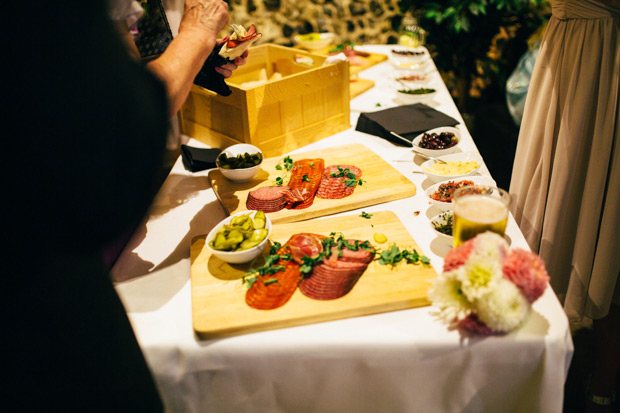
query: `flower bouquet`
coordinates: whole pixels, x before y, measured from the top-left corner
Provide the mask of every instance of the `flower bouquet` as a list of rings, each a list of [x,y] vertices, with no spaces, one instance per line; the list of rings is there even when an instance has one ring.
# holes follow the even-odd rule
[[[532,304],[542,295],[547,285],[549,278],[542,259],[534,253],[521,249],[510,249],[503,237],[491,232],[485,232],[451,250],[445,258],[442,276],[435,279],[429,293],[429,298],[434,306],[438,308],[440,317],[448,323],[482,335],[493,335],[507,333],[521,325],[528,315]]]

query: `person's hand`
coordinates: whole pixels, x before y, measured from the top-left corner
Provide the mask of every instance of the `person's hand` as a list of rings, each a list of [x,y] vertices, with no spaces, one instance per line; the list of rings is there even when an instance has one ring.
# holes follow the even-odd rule
[[[226,78],[230,77],[233,71],[237,69],[240,66],[245,64],[247,60],[248,53],[247,49],[242,55],[234,59],[234,61],[221,66],[215,68],[216,72],[220,73]]]
[[[227,24],[230,18],[228,11],[228,4],[221,0],[185,0],[185,6],[179,28],[179,33],[187,31],[201,34],[206,36],[211,39],[215,39],[219,33]]]

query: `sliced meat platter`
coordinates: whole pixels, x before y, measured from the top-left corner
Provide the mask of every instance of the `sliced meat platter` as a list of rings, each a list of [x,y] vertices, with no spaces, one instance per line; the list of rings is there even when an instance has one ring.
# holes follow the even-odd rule
[[[261,210],[265,212],[276,212],[282,209],[302,209],[310,207],[313,203],[315,196],[324,199],[340,199],[352,195],[362,175],[362,170],[354,165],[331,165],[326,167],[323,159],[318,158],[314,159],[303,159],[294,163],[288,184],[284,186],[271,186],[261,187],[249,192],[246,202],[246,208],[253,210]]]
[[[303,295],[316,300],[332,300],[342,297],[351,291],[375,256],[375,249],[368,241],[346,240],[340,235],[337,239],[334,233],[329,237],[311,233],[301,233],[294,235],[270,257],[269,264],[256,274],[250,287],[246,293],[246,303],[251,307],[257,309],[273,309],[284,305],[292,296],[298,285]]]

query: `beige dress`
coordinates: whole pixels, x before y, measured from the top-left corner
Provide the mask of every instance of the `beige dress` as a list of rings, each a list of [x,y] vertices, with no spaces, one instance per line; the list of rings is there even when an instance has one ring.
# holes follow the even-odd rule
[[[571,322],[579,322],[583,316],[596,319],[606,316],[612,300],[620,305],[620,157],[620,0],[552,0],[552,13],[534,69],[524,111],[509,192],[514,196],[513,213],[531,248],[543,258],[550,274],[552,287],[564,304],[565,310]]]

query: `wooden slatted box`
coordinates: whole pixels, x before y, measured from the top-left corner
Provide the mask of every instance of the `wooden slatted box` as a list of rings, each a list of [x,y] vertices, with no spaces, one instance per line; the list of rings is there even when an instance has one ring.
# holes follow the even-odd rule
[[[322,67],[326,57],[296,49],[269,44],[252,47],[246,64],[237,69],[227,81],[232,93],[229,97],[223,97],[201,87],[194,85],[181,111],[181,129],[183,133],[214,147],[224,148],[235,143],[249,143],[261,148],[266,157],[277,156],[344,130],[350,128],[349,85],[349,63],[344,61]],[[262,70],[270,78],[276,72],[281,74],[283,78],[254,86],[242,86],[244,82],[257,81]],[[297,63],[295,57],[299,55],[312,58],[312,66]]]

